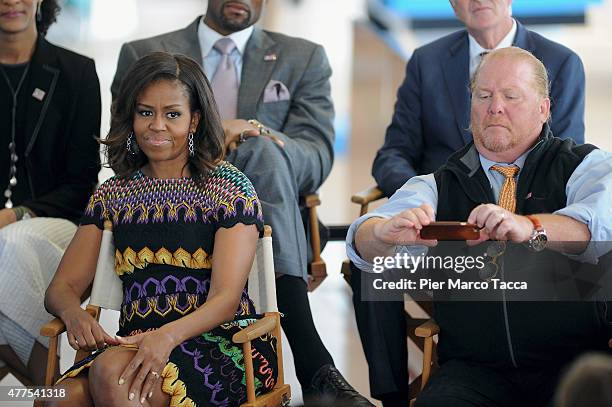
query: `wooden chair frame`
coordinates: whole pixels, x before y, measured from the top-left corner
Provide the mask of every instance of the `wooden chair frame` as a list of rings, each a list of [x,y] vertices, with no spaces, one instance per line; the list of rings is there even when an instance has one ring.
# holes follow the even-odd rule
[[[438,328],[433,320],[413,317],[406,311],[406,321],[407,335],[419,348],[423,353],[423,370],[421,376],[415,378],[413,384],[410,388],[410,396],[414,398],[425,385],[431,374],[431,368],[434,363],[435,357],[435,351],[433,338],[438,332]],[[359,217],[367,213],[371,203],[384,198],[384,192],[377,186],[373,186],[356,193],[350,197],[352,202],[360,206]],[[352,273],[348,259],[342,262],[341,270],[344,279],[350,284]],[[416,301],[419,307],[423,309],[428,315],[432,315],[433,309],[431,301]]]
[[[304,201],[309,213],[309,224],[311,233],[310,240],[310,244],[313,255],[313,259],[308,265],[308,291],[312,292],[324,281],[327,276],[327,271],[325,262],[321,259],[321,250],[320,233],[317,212],[317,206],[321,206],[321,201],[318,194],[315,193],[304,196]]]

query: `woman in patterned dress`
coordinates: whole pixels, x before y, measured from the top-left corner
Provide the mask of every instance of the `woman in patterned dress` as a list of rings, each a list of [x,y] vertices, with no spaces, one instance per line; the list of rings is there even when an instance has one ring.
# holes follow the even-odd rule
[[[65,405],[176,406],[238,405],[246,400],[244,361],[241,349],[231,341],[233,334],[258,319],[245,288],[259,233],[263,226],[260,204],[250,181],[232,165],[223,161],[223,133],[210,86],[196,62],[184,56],[154,53],[136,62],[124,81],[112,113],[111,128],[106,141],[108,160],[116,175],[101,185],[91,198],[75,237],[69,246],[47,291],[45,305],[66,324],[69,344],[75,349],[98,350],[65,372],[57,385],[67,387],[70,398]],[[112,220],[116,250],[115,271],[122,280],[124,294],[117,337],[112,337],[80,307],[79,297],[92,282],[104,220]],[[274,388],[277,372],[274,338],[267,334],[253,343],[256,392],[261,394]]]

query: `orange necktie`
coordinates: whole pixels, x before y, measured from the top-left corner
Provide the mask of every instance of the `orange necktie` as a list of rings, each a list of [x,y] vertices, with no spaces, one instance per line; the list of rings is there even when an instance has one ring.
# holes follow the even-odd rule
[[[519,167],[514,165],[510,166],[505,166],[495,165],[490,168],[504,175],[505,179],[499,194],[498,205],[507,210],[514,213],[516,209],[516,192],[517,186],[515,178],[519,171]]]

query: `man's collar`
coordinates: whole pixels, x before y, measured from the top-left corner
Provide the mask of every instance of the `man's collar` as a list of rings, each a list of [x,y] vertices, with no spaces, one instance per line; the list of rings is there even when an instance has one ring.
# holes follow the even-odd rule
[[[470,60],[480,56],[480,54],[484,52],[489,52],[493,50],[489,49],[486,49],[481,46],[472,35],[468,33],[469,45],[469,50]],[[506,36],[500,41],[494,49],[506,48],[512,46],[517,30],[517,22],[512,18],[512,26],[510,30]]]
[[[204,57],[208,56],[214,45],[218,40],[224,37],[223,35],[215,31],[204,23],[204,16],[203,16],[198,27],[198,38],[200,43],[202,55]],[[252,25],[245,29],[228,35],[227,37],[232,39],[236,45],[237,49],[241,55],[244,55],[246,45],[253,32],[254,28]]]
[[[519,169],[522,169],[529,153],[535,148],[535,144],[534,146],[524,153],[511,163],[505,163],[492,161],[480,154],[480,163],[482,167],[485,172],[489,170],[492,166],[496,165],[500,165],[507,166],[516,165]]]

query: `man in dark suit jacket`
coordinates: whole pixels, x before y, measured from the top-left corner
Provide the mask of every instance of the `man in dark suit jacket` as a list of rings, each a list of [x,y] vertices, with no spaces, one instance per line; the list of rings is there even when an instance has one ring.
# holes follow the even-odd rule
[[[228,57],[235,66],[239,84],[235,117],[230,117],[220,108],[229,153],[227,159],[247,175],[252,182],[262,203],[265,222],[272,225],[275,271],[284,275],[276,280],[279,310],[285,315],[281,321],[294,355],[297,376],[305,393],[315,396],[322,393],[350,401],[355,405],[372,405],[350,386],[336,369],[314,326],[307,297],[306,238],[298,204],[299,197],[317,190],[330,172],[333,160],[333,105],[331,100],[329,79],[331,70],[323,47],[308,41],[252,27],[260,18],[263,0],[242,1],[209,0],[207,13],[184,29],[154,37],[123,44],[112,88],[113,97],[117,95],[123,77],[137,59],[153,51],[164,51],[186,55],[201,63],[215,90],[215,75],[224,55],[215,48],[218,40],[229,38],[236,44]]]
[[[528,50],[545,64],[551,83],[551,128],[556,137],[573,139],[578,143],[584,143],[584,70],[580,58],[571,50],[528,30],[511,17],[511,0],[476,1],[472,0],[450,0],[456,15],[465,25],[466,29],[448,35],[415,50],[407,65],[405,79],[398,91],[394,115],[387,130],[384,144],[378,152],[373,165],[372,174],[386,196],[390,196],[413,176],[435,172],[451,154],[472,140],[469,124],[470,98],[469,83],[483,52],[512,45]],[[406,332],[403,304],[392,302],[361,302],[360,271],[352,266],[353,276],[351,283],[354,293],[354,304],[357,322],[370,370],[370,386],[373,397],[381,399],[385,406],[404,405],[408,402],[408,380]]]
[[[552,103],[551,128],[556,137],[573,139],[580,144],[584,143],[585,78],[583,65],[578,55],[569,49],[523,27],[519,22],[512,19],[509,9],[511,0],[496,0],[489,6],[487,2],[456,0],[451,2],[457,15],[466,25],[466,29],[448,35],[415,50],[407,65],[405,79],[398,91],[394,114],[390,125],[387,130],[384,144],[378,152],[373,165],[372,174],[386,196],[390,196],[409,179],[416,175],[431,173],[441,166],[451,154],[472,140],[472,135],[469,128],[469,110],[470,104],[469,83],[472,72],[479,61],[479,53],[496,48],[501,48],[500,44],[512,31],[507,46],[513,45],[529,51],[545,64],[551,83],[551,99]],[[489,7],[494,10],[482,10]]]

